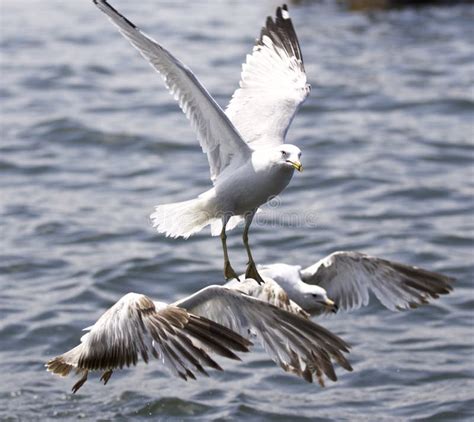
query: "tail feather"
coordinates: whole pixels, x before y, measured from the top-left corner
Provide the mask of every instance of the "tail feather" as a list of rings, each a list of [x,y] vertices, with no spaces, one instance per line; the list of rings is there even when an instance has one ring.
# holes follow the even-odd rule
[[[159,233],[164,233],[168,237],[180,237],[187,238],[193,234],[200,231],[214,219],[206,209],[204,200],[200,198],[190,200],[176,203],[161,205],[155,207],[155,212],[150,215],[153,225]]]
[[[66,376],[75,368],[79,369],[78,364],[79,358],[83,350],[83,345],[82,343],[77,346],[61,355],[54,358],[47,362],[46,367],[48,371],[52,372],[61,376]]]

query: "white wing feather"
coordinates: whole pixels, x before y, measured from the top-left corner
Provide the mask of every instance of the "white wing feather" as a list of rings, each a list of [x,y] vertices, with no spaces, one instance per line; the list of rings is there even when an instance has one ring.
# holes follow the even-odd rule
[[[225,112],[245,141],[254,149],[277,146],[283,143],[288,129],[295,114],[311,90],[307,81],[298,40],[286,7],[278,8],[275,20],[270,17],[267,18],[266,26],[262,28],[261,34],[254,47],[252,54],[248,55],[242,67],[240,86],[235,92]]]
[[[436,298],[441,294],[446,294],[451,291],[454,280],[446,276],[419,268],[370,256],[357,252],[335,252],[300,272],[302,280],[310,284],[316,284],[322,287],[327,291],[328,297],[335,301],[339,308],[345,310],[353,310],[369,304],[369,293],[373,292],[379,301],[390,310],[401,310],[411,308],[427,303],[430,298]]]
[[[221,172],[229,166],[238,167],[250,157],[251,151],[220,107],[189,69],[155,41],[142,32],[131,22],[117,11],[104,0],[93,0],[97,7],[109,17],[113,24],[117,26],[121,33],[162,76],[167,87],[177,101],[189,120],[196,133],[203,151],[207,154],[210,167],[211,178],[213,182]]]

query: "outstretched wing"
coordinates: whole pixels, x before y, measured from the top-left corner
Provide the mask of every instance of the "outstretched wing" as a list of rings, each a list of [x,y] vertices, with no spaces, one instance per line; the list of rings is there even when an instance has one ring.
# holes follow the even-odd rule
[[[131,22],[111,6],[104,0],[93,0],[99,9],[106,14],[123,35],[162,76],[168,89],[178,102],[180,107],[189,119],[203,150],[207,154],[210,167],[211,177],[213,182],[225,168],[231,165],[237,167],[242,163],[247,160],[251,152],[223,111],[187,66],[183,64],[155,41],[142,32]]]
[[[311,383],[315,374],[321,385],[324,385],[324,374],[333,381],[337,380],[331,359],[333,359],[347,370],[353,370],[342,352],[348,352],[349,347],[342,339],[320,326],[307,319],[284,310],[235,290],[220,286],[209,286],[187,298],[174,303],[173,305],[183,308],[191,312],[208,318],[244,335],[252,332],[258,337],[273,360],[286,371],[294,373]]]
[[[275,146],[282,144],[292,120],[299,107],[306,98],[310,91],[310,86],[307,82],[300,46],[291,20],[286,5],[277,8],[275,20],[268,16],[266,24],[262,29],[251,54],[247,55],[246,62],[242,67],[240,86],[235,92],[227,108],[226,113],[245,141],[254,149]]]
[[[300,272],[301,278],[307,283],[319,285],[327,291],[328,297],[335,301],[339,308],[345,310],[357,309],[369,303],[369,292],[373,292],[379,301],[390,310],[402,310],[428,303],[429,298],[437,298],[442,294],[448,294],[452,289],[453,279],[438,273],[428,271],[420,268],[366,255],[358,252],[335,252]]]
[[[191,314],[184,309],[166,305],[161,309],[157,310],[153,301],[145,295],[130,293],[123,297],[100,317],[97,321],[81,339],[81,344],[48,362],[46,366],[48,370],[65,377],[74,369],[84,375],[73,388],[74,393],[85,383],[89,371],[105,371],[102,378],[105,384],[115,369],[136,364],[140,356],[147,363],[152,356],[160,360],[173,374],[186,380],[190,378],[195,379],[194,370],[206,376],[205,366],[221,370],[220,366],[208,355],[212,352],[233,359],[239,359],[232,351],[248,351],[249,341],[228,329],[205,318]]]

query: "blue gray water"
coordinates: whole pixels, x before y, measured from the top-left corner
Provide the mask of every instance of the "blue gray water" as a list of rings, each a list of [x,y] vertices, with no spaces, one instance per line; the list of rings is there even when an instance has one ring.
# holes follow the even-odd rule
[[[44,371],[43,362],[77,344],[83,329],[122,295],[133,290],[169,302],[222,279],[220,242],[205,231],[187,241],[167,239],[154,233],[147,218],[155,204],[187,199],[208,188],[208,165],[187,122],[160,79],[89,1],[3,0],[1,6],[1,171],[0,420],[86,419],[91,420],[167,419],[258,420],[466,420],[473,417],[474,398],[473,317],[473,158],[473,6],[395,10],[368,14],[350,13],[330,2],[300,2],[291,6],[313,91],[292,125],[288,140],[302,147],[305,171],[295,176],[289,188],[261,215],[250,236],[258,263],[282,262],[306,265],[335,250],[357,250],[446,273],[458,279],[454,293],[416,311],[393,313],[376,304],[351,314],[342,314],[318,321],[352,343],[353,374],[338,370],[339,380],[323,389],[304,382],[276,368],[259,348],[240,362],[220,361],[226,370],[209,378],[187,383],[171,377],[155,362],[114,375],[106,388],[92,378],[77,395],[70,395],[73,378],[61,379]],[[224,1],[114,1],[116,6],[186,62],[224,107],[236,86],[242,61],[265,18],[279,4],[273,0],[246,2]],[[238,231],[229,236],[232,261],[237,269],[244,270],[245,256]]]

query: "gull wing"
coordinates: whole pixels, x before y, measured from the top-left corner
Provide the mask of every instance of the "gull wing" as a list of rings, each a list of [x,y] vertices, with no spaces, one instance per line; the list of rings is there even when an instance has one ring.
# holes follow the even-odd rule
[[[207,154],[210,167],[211,178],[213,182],[221,172],[229,166],[238,167],[250,157],[251,151],[223,111],[187,66],[183,64],[155,41],[142,32],[131,22],[111,6],[104,0],[93,0],[99,9],[106,14],[123,35],[141,54],[163,78],[168,89],[178,102],[180,107],[190,121],[192,126],[196,133],[203,151]]]
[[[379,301],[390,310],[402,310],[416,307],[428,303],[429,298],[437,298],[442,294],[448,294],[452,289],[453,279],[438,273],[425,270],[420,268],[366,255],[358,252],[335,252],[300,272],[301,277],[306,283],[319,285],[327,291],[328,297],[335,301],[339,308],[345,310],[353,310],[369,304],[369,292],[373,292]]]
[[[73,387],[74,393],[85,383],[89,371],[104,371],[101,379],[106,383],[115,369],[136,364],[140,356],[147,363],[152,356],[158,359],[175,375],[187,380],[188,378],[195,379],[195,371],[207,376],[206,366],[221,370],[220,366],[208,355],[212,352],[233,359],[239,359],[233,351],[248,351],[249,341],[225,327],[200,316],[193,315],[181,308],[164,305],[161,309],[157,309],[153,301],[147,296],[129,292],[101,316],[94,325],[88,328],[89,332],[82,337],[79,345],[67,352],[49,361],[46,366],[49,371],[65,377],[74,369],[83,376]]]
[[[277,8],[275,21],[269,16],[264,26],[251,54],[247,55],[246,60],[242,67],[240,86],[235,92],[227,108],[226,113],[245,141],[254,149],[277,146],[283,143],[288,129],[299,107],[306,98],[310,91],[303,63],[303,59],[296,34],[286,6]]]
[[[349,346],[341,339],[324,328],[307,319],[284,310],[236,290],[221,286],[209,286],[188,297],[173,304],[195,314],[203,316],[221,324],[245,336],[253,333],[259,338],[267,352],[276,363],[287,372],[294,373],[309,382],[316,376],[321,385],[324,385],[324,374],[333,381],[337,380],[331,358],[347,370],[353,370],[342,353],[349,351]]]

